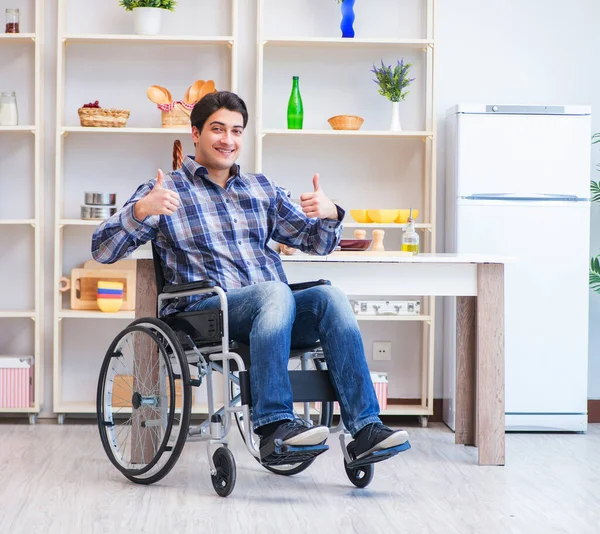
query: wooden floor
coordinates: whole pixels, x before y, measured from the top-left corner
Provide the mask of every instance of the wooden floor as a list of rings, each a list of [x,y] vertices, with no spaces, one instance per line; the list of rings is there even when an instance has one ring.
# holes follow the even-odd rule
[[[590,425],[588,434],[507,434],[507,465],[503,467],[477,467],[475,449],[453,444],[453,435],[443,424],[433,424],[428,428],[409,428],[412,449],[376,466],[374,482],[364,490],[354,488],[346,477],[337,435],[330,439],[331,450],[318,458],[308,471],[293,477],[274,476],[259,466],[242,445],[238,434],[231,431],[231,444],[238,466],[238,482],[232,495],[226,500],[215,495],[210,481],[205,443],[188,443],[176,467],[164,480],[152,486],[135,485],[126,480],[109,462],[101,446],[95,425],[39,424],[35,426],[0,424],[0,534],[135,533],[302,533],[452,533],[596,534],[600,533],[600,425]]]

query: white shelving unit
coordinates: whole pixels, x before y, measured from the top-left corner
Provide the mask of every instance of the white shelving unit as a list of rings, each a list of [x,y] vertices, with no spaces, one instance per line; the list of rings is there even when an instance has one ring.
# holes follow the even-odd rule
[[[108,314],[98,311],[82,311],[63,308],[63,298],[59,290],[61,276],[69,276],[70,272],[64,272],[63,257],[69,237],[65,235],[65,229],[91,229],[100,222],[69,218],[64,215],[65,196],[67,192],[65,182],[65,153],[68,149],[65,140],[70,135],[92,140],[97,136],[114,136],[125,139],[142,139],[149,135],[163,136],[168,139],[177,136],[187,139],[191,130],[186,128],[129,127],[119,128],[92,128],[66,124],[65,117],[67,55],[67,48],[81,45],[99,47],[115,45],[139,48],[150,45],[173,46],[175,50],[185,47],[192,48],[211,46],[226,47],[230,52],[230,87],[218,87],[222,89],[237,90],[238,78],[238,18],[239,0],[228,0],[230,5],[229,32],[223,36],[165,35],[151,36],[98,33],[69,33],[66,28],[67,0],[58,0],[57,86],[57,106],[55,194],[54,307],[53,384],[54,388],[53,409],[58,415],[58,422],[62,423],[66,414],[95,414],[94,393],[81,400],[66,400],[63,394],[63,375],[67,380],[69,371],[63,365],[63,339],[64,321],[95,321],[120,320],[131,321],[135,316],[134,310]],[[90,347],[90,352],[97,352],[97,370],[107,347]],[[186,65],[177,59],[175,52],[173,62],[179,69],[187,69]],[[89,144],[90,156],[94,157],[93,144]],[[101,187],[110,187],[110,183],[103,183]],[[185,2],[194,0],[180,0],[179,6]],[[90,255],[89,245],[85,254]],[[114,79],[114,85],[118,84],[119,80]],[[167,143],[165,152],[170,152]],[[110,80],[110,72],[105,75]],[[83,259],[91,259],[91,255]]]
[[[0,237],[16,227],[30,227],[33,234],[31,256],[33,263],[33,274],[29,282],[33,290],[33,309],[27,310],[0,308],[0,329],[6,328],[6,320],[21,319],[33,321],[33,353],[34,363],[34,402],[28,408],[0,408],[0,414],[28,414],[30,424],[34,424],[40,411],[43,397],[42,381],[44,364],[42,347],[43,325],[42,321],[43,311],[43,243],[42,239],[43,215],[42,207],[43,189],[43,145],[41,133],[43,129],[42,109],[43,87],[43,50],[44,0],[34,0],[35,13],[33,18],[34,32],[11,34],[0,33],[0,50],[4,54],[17,45],[31,47],[28,53],[34,57],[33,96],[33,124],[14,126],[0,126],[0,145],[7,136],[33,136],[33,177],[32,198],[28,200],[33,206],[33,218],[2,218],[0,213]],[[16,179],[15,173],[6,173],[0,176],[0,186],[5,191],[10,190],[10,181]],[[12,80],[9,78],[0,80],[4,91],[8,89]],[[26,205],[27,199],[17,198],[16,202]],[[22,95],[17,95],[18,102],[23,103]],[[4,352],[0,346],[0,353]]]
[[[257,0],[257,71],[256,172],[263,172],[264,162],[269,156],[264,147],[265,139],[272,137],[295,139],[313,138],[316,144],[323,138],[344,140],[355,139],[357,143],[371,139],[391,139],[399,143],[420,138],[424,144],[423,176],[414,177],[421,182],[423,203],[421,209],[420,222],[415,225],[421,235],[421,251],[426,252],[435,252],[436,204],[436,120],[434,110],[435,7],[437,0],[424,0],[424,38],[414,39],[390,38],[379,38],[289,37],[267,34],[264,17],[266,0]],[[291,130],[280,128],[266,128],[264,124],[265,96],[265,52],[276,47],[297,51],[317,47],[322,50],[321,62],[326,61],[328,51],[367,49],[375,51],[403,50],[411,49],[415,52],[422,52],[424,82],[424,130],[394,132],[390,131],[362,129],[354,131],[339,131],[331,129],[313,129]],[[433,392],[435,313],[435,297],[424,297],[422,301],[422,314],[418,316],[372,317],[356,316],[360,322],[394,322],[398,323],[415,322],[421,325],[421,403],[416,405],[406,404],[388,404],[388,409],[382,412],[383,415],[418,415],[423,425],[427,424],[427,416],[433,415]],[[400,231],[402,224],[364,224],[353,222],[348,209],[344,228],[383,228]],[[303,151],[309,145],[303,143]]]

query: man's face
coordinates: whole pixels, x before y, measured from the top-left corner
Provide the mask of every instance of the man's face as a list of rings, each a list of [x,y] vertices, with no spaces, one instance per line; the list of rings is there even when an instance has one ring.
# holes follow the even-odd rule
[[[210,116],[204,125],[201,133],[194,127],[192,131],[192,137],[196,147],[195,157],[197,163],[204,166],[210,171],[230,169],[237,159],[242,146],[243,126],[243,118],[241,113],[222,108],[218,110]]]

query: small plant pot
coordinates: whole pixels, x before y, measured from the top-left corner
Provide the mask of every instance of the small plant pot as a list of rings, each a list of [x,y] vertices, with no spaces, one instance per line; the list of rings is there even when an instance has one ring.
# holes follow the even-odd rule
[[[136,35],[156,35],[160,33],[162,10],[161,8],[147,7],[139,7],[133,9],[134,19],[134,30]]]

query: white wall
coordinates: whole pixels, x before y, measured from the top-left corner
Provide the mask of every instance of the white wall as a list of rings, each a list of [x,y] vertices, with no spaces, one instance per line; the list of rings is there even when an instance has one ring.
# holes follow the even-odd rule
[[[437,41],[438,189],[438,249],[443,251],[444,145],[444,115],[447,108],[459,102],[589,104],[595,110],[600,104],[600,75],[594,50],[600,50],[595,21],[600,20],[600,4],[595,0],[574,0],[569,3],[544,0],[506,0],[500,4],[471,0],[438,0]],[[197,77],[208,76],[207,71],[228,83],[223,56],[211,64],[208,56],[193,56],[182,50],[179,57],[197,69],[197,73],[170,62],[168,55],[160,52],[135,67],[139,80],[131,76],[124,58],[132,59],[136,49],[116,50],[108,62],[97,47],[82,47],[71,56],[78,69],[67,72],[72,81],[68,93],[69,116],[74,122],[73,109],[84,101],[98,99],[105,105],[116,106],[123,102],[140,112],[140,124],[151,124],[153,111],[140,90],[148,86],[143,73],[150,72],[158,79],[150,83],[168,84],[168,80],[180,89]],[[330,196],[346,202],[349,208],[359,201],[381,199],[370,178],[375,176],[391,189],[390,169],[402,165],[405,177],[417,171],[411,160],[413,146],[398,147],[387,142],[365,143],[369,155],[356,155],[355,145],[337,142],[318,145],[298,143],[298,150],[315,152],[315,158],[290,174],[289,159],[272,156],[289,145],[266,145],[265,169],[278,181],[289,181],[298,195],[316,170],[323,172],[323,185]],[[118,190],[121,203],[137,183],[147,179],[157,166],[169,167],[170,141],[128,136],[127,144],[94,135],[94,151],[90,151],[90,140],[73,139],[67,159],[67,180],[82,180],[82,186],[91,186],[108,176],[118,176]],[[55,124],[56,0],[46,0],[45,92],[46,272],[45,413],[51,415],[52,301],[54,291],[52,274],[54,147]],[[370,84],[370,74],[352,74],[339,90],[332,89],[329,65],[317,65],[308,69],[306,62],[320,59],[313,51],[289,65],[284,77],[299,68],[306,103],[326,118],[344,110],[335,107],[336,100],[361,106],[364,115],[383,124],[388,120],[385,102]],[[357,32],[392,34],[397,23],[409,37],[417,37],[422,24],[421,0],[357,0]],[[94,387],[98,358],[85,353],[103,352],[110,333],[124,325],[117,321],[103,322],[108,333],[92,342],[98,329],[80,322],[68,326],[71,341],[66,345],[66,364],[71,366],[73,391]],[[256,0],[240,1],[240,35],[239,91],[253,111],[255,106]],[[401,371],[390,395],[397,397],[418,396],[417,332],[413,332],[414,325],[407,325],[392,338],[396,352],[403,354],[394,367]],[[72,0],[70,21],[86,20],[92,32],[106,27],[126,31],[129,23],[127,15],[107,2],[102,4],[88,0]],[[600,334],[593,329],[600,312],[600,297],[592,295],[590,319],[590,398],[600,398]],[[310,32],[337,36],[338,8],[334,0],[307,0],[309,9],[320,13]],[[273,84],[269,104],[275,122],[287,97],[288,86]],[[408,127],[419,122],[416,87],[403,108]],[[254,169],[254,140],[251,126],[240,163],[247,169]],[[331,95],[326,109],[320,109],[308,80],[309,76],[321,81],[319,89]],[[370,324],[364,331],[368,352],[372,339],[390,339],[390,333]],[[356,50],[355,59],[336,56],[336,62],[378,61],[379,51],[366,52]],[[381,8],[388,16],[379,18],[377,24],[361,22],[367,15],[367,4],[370,12]],[[418,194],[403,180],[403,192],[389,201],[397,203]],[[65,260],[65,273],[82,258],[76,246]],[[435,397],[441,397],[441,361],[436,357]],[[211,33],[204,18],[193,12],[200,33]],[[83,247],[90,235],[78,229],[71,237]],[[600,232],[592,232],[592,252],[600,249]],[[68,201],[69,210],[77,210],[80,200],[76,195]],[[0,9],[19,4],[18,0],[0,0]],[[403,55],[401,50],[396,54],[383,53],[388,63]],[[110,87],[121,74],[124,81],[117,92]],[[270,24],[285,20],[286,10],[280,16],[273,13]],[[599,149],[594,149],[591,170],[600,159]],[[84,77],[95,82],[91,88],[76,81]],[[92,19],[78,17],[89,9],[96,14]],[[385,245],[395,246],[395,238],[388,232]],[[273,9],[288,0],[269,0]],[[594,116],[594,131],[600,131],[600,119]],[[594,226],[600,217],[597,207],[593,209]],[[438,320],[437,338],[441,343],[441,321]],[[219,18],[218,31],[227,21]],[[180,0],[182,6],[194,0]],[[285,60],[272,57],[284,66]],[[299,26],[287,25],[291,32]],[[196,6],[208,1],[198,0]]]

